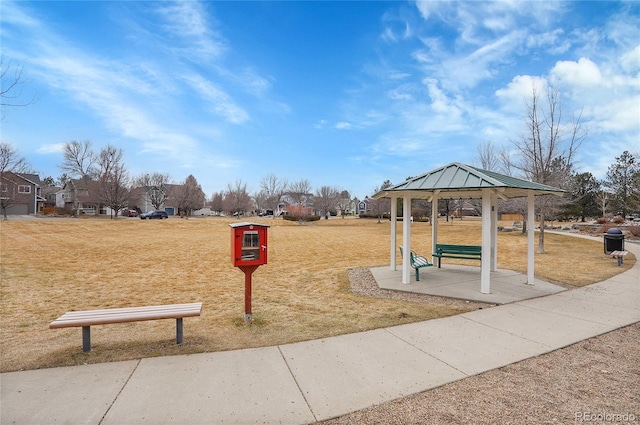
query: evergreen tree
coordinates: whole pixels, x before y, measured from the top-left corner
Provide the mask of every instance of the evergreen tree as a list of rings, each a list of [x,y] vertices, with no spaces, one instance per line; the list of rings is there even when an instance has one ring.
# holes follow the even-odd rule
[[[640,191],[640,165],[629,151],[624,151],[621,156],[616,157],[616,162],[608,167],[607,178],[605,182],[605,186],[610,189],[612,195],[611,204],[614,214],[618,214],[625,218],[630,211],[637,211],[640,207],[639,201]]]

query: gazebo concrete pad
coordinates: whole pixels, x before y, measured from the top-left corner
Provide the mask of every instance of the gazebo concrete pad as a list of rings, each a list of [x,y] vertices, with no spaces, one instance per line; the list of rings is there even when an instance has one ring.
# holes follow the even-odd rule
[[[479,267],[452,265],[443,265],[442,268],[432,267],[420,269],[420,281],[416,282],[415,277],[415,271],[411,269],[411,280],[409,284],[403,284],[401,265],[395,272],[388,266],[370,268],[370,270],[379,287],[383,289],[424,294],[495,304],[505,304],[535,298],[566,291],[563,287],[535,278],[534,285],[527,285],[527,276],[514,271],[499,269],[491,273],[491,294],[484,294],[480,292],[481,271]]]

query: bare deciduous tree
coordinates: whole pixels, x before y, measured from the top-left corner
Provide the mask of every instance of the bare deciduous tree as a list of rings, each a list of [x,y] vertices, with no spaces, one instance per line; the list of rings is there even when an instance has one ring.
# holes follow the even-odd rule
[[[19,152],[11,143],[0,143],[0,206],[4,220],[7,220],[7,208],[15,203],[17,194],[16,185],[13,180],[14,174],[30,173],[30,168],[25,158],[20,156]]]
[[[90,177],[95,177],[96,171],[95,167],[98,157],[93,151],[91,142],[88,140],[81,142],[75,140],[65,143],[63,150],[63,163],[58,167],[64,172],[68,173],[72,176],[77,178]]]
[[[109,206],[115,213],[116,218],[120,210],[127,206],[130,200],[131,190],[130,180],[126,169],[122,161],[124,153],[122,149],[108,145],[99,153],[98,165],[99,169],[98,174],[98,198],[102,204]]]
[[[141,175],[136,179],[136,183],[144,190],[149,201],[155,210],[160,210],[169,195],[169,191],[171,180],[169,173],[163,173],[155,172],[150,174],[146,173]]]
[[[220,214],[223,212],[224,208],[224,194],[221,190],[221,192],[217,192],[212,195],[211,200],[211,205],[212,211],[214,211]]]
[[[70,176],[82,181],[82,188],[87,191],[87,200],[91,200],[94,196],[90,192],[90,181],[97,176],[96,164],[98,156],[93,152],[91,142],[88,140],[81,142],[75,140],[65,143],[63,150],[63,162],[59,167],[64,173],[68,173]],[[80,199],[79,189],[77,184],[73,184],[72,188],[73,192],[73,211],[74,215],[78,215],[79,211]]]
[[[259,195],[263,200],[264,204],[274,211],[273,217],[275,218],[277,209],[281,199],[281,196],[287,191],[288,183],[286,179],[280,179],[274,174],[268,174],[267,176],[263,177],[260,183],[261,191]]]
[[[261,191],[256,193],[251,197],[254,203],[256,211],[261,212],[266,211],[268,206],[266,193],[263,191]]]
[[[182,186],[178,188],[176,195],[177,204],[180,211],[184,212],[187,217],[191,214],[193,210],[203,208],[205,201],[205,195],[197,181],[193,175],[189,175],[186,179]]]
[[[505,158],[508,158],[508,154],[505,153],[506,150],[502,147],[498,147],[490,141],[486,141],[477,146],[476,161],[481,169],[498,172],[504,172],[507,167],[505,167]]]
[[[223,202],[225,210],[229,212],[233,215],[239,216],[252,209],[251,197],[249,195],[247,191],[247,185],[241,180],[236,180],[235,185],[228,184],[227,190],[225,194],[224,202]]]
[[[330,211],[335,209],[337,205],[340,194],[340,191],[335,187],[327,186],[323,186],[316,191],[314,198],[314,205],[316,209],[322,212],[327,220],[330,213]]]
[[[376,199],[372,198],[368,198],[367,201],[369,208],[372,213],[376,215],[378,219],[377,223],[381,223],[381,219],[384,214],[390,211],[391,204],[391,200],[388,198],[382,198]],[[392,186],[392,184],[389,180],[385,180],[379,188],[374,189],[374,194],[379,192]]]
[[[311,185],[309,181],[305,179],[301,179],[300,181],[290,184],[288,192],[291,197],[298,207],[304,207],[308,206],[306,202],[310,199]]]
[[[581,112],[572,116],[568,123],[563,120],[562,109],[557,88],[548,87],[546,94],[546,100],[541,98],[534,85],[530,100],[526,105],[526,116],[525,121],[526,131],[518,140],[513,142],[519,154],[517,161],[510,164],[531,181],[560,188],[565,188],[571,174],[572,162],[576,152],[587,135],[587,130],[584,126]],[[545,215],[553,203],[549,196],[539,197],[539,207],[540,227],[538,253],[544,253],[544,237]]]
[[[30,105],[37,100],[37,96],[33,95],[29,100],[23,100],[23,91],[24,85],[29,83],[30,79],[24,74],[24,65],[14,65],[12,61],[5,62],[4,56],[0,56],[0,119],[4,119],[4,112],[7,107],[18,107]]]
[[[598,191],[597,196],[597,201],[598,205],[601,210],[602,214],[602,217],[606,217],[607,206],[608,206],[611,194],[609,192],[602,188],[604,184],[605,183],[601,182],[601,189]]]
[[[343,190],[339,195],[338,197],[337,206],[340,210],[341,214],[341,217],[344,219],[350,206],[352,201],[351,198],[349,191],[345,190]]]

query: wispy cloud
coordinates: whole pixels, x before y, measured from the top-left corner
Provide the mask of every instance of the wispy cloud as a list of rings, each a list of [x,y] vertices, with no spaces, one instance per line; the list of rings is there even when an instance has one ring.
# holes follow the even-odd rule
[[[170,37],[177,39],[178,43],[170,43],[171,49],[182,56],[200,62],[206,62],[219,57],[227,49],[227,42],[221,35],[210,27],[211,18],[204,9],[207,5],[194,1],[180,1],[161,4],[155,10],[164,20],[164,26]]]
[[[228,121],[235,124],[243,123],[249,119],[249,115],[245,110],[234,103],[228,94],[218,87],[212,82],[197,74],[192,74],[182,77],[193,89],[197,93],[202,97],[209,106],[212,112],[223,117]]]
[[[270,88],[270,82],[248,67],[240,74],[222,67],[219,60],[228,47],[223,37],[210,27],[210,20],[205,15],[205,4],[194,2],[164,3],[155,8],[165,30],[159,32],[144,28],[151,23],[144,20],[132,21],[138,16],[132,13],[127,16],[131,30],[135,32],[137,41],[151,49],[147,55],[143,49],[134,62],[120,56],[116,58],[109,57],[109,52],[84,51],[81,43],[69,41],[20,5],[9,2],[3,9],[3,23],[10,21],[16,38],[28,32],[31,43],[25,43],[29,50],[21,53],[30,58],[31,71],[62,99],[67,98],[69,104],[89,110],[110,129],[116,140],[135,141],[137,155],[170,159],[180,166],[187,167],[207,156],[200,152],[200,142],[192,130],[194,126],[185,116],[184,106],[180,103],[183,90],[191,90],[197,93],[211,113],[230,123],[239,124],[249,120],[248,112],[232,100],[232,96],[212,80],[180,63],[180,57],[200,63],[218,62],[212,68],[222,77],[234,75],[234,83],[253,95],[260,96]],[[217,167],[238,166],[237,160],[221,156],[207,158],[208,163]],[[158,34],[164,34],[166,44],[163,48],[178,56],[158,55],[161,45],[153,40]],[[39,153],[53,153],[60,150],[60,145],[46,145],[39,149]],[[182,79],[167,73],[175,68],[184,70]],[[151,44],[143,41],[147,36]],[[198,108],[191,103],[190,108]]]
[[[55,144],[48,144],[40,146],[36,151],[37,153],[42,154],[46,154],[59,153],[63,151],[65,143],[57,143]]]

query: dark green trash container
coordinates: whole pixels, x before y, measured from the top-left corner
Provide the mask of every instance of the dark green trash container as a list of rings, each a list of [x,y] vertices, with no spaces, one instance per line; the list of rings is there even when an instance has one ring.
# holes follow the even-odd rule
[[[615,251],[624,251],[624,235],[622,231],[617,228],[611,228],[605,233],[604,238],[604,253],[608,255]]]

